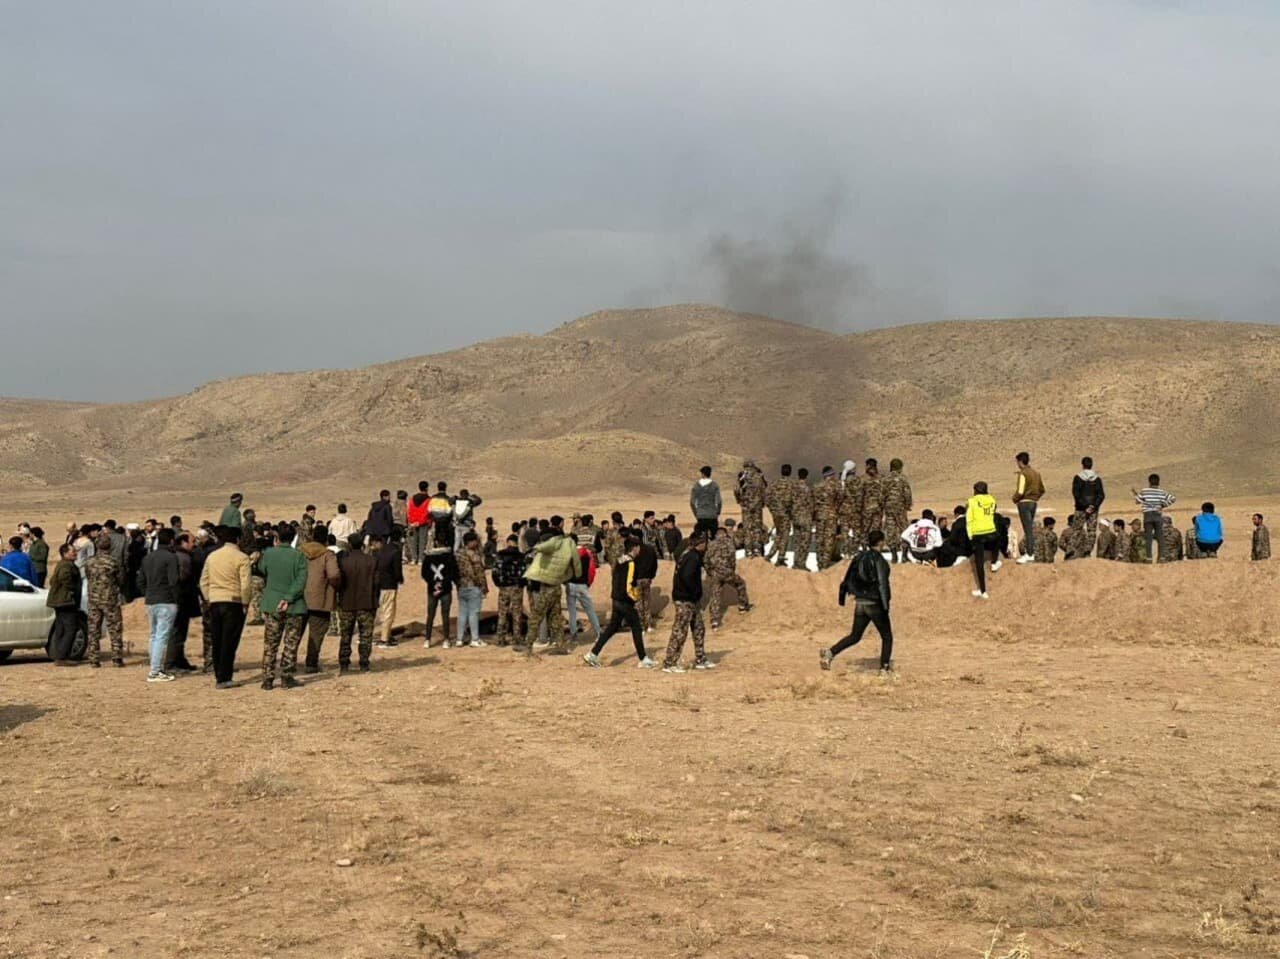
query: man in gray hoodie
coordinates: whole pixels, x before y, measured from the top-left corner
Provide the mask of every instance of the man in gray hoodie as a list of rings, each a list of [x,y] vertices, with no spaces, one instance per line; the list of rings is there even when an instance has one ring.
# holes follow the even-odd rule
[[[721,493],[717,483],[712,478],[712,467],[703,465],[700,470],[701,478],[691,487],[690,506],[696,521],[695,532],[703,532],[708,539],[714,539],[719,525],[719,519],[723,505]]]

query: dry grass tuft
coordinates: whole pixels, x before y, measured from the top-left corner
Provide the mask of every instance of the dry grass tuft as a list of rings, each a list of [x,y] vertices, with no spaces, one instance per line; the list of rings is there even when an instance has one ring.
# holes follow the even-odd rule
[[[415,925],[413,932],[413,941],[418,951],[436,959],[462,959],[466,954],[459,945],[458,937],[463,931],[461,927],[445,928],[435,931],[428,928],[424,923],[420,922]]]
[[[260,766],[249,772],[239,784],[240,791],[252,799],[275,798],[291,794],[296,791],[297,786],[287,775],[277,768],[270,766]]]

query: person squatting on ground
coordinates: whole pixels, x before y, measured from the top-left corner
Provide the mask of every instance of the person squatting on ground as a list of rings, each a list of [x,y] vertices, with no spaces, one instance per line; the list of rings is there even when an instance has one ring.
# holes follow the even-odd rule
[[[820,665],[823,670],[829,670],[835,656],[860,642],[868,626],[874,624],[881,638],[880,670],[886,672],[892,669],[893,636],[890,615],[891,590],[889,565],[881,554],[886,535],[880,530],[872,530],[867,537],[867,547],[856,555],[849,565],[839,591],[839,605],[844,608],[848,595],[854,595],[855,611],[851,632],[830,648],[822,650],[820,654]]]
[[[584,661],[593,668],[599,668],[601,664],[599,656],[611,638],[625,626],[630,628],[639,668],[655,669],[656,663],[647,655],[638,603],[640,594],[636,579],[636,563],[643,545],[638,539],[630,538],[625,543],[625,551],[619,562],[611,568],[611,591],[612,613],[610,623],[599,636],[590,652],[584,656]]]
[[[280,686],[287,689],[300,685],[295,677],[298,650],[307,616],[306,594],[309,576],[309,565],[306,555],[291,546],[292,528],[283,522],[278,529],[279,542],[263,552],[257,563],[257,568],[264,581],[261,603],[265,620],[261,688],[269,691],[275,686],[278,655]]]
[[[677,562],[673,580],[672,596],[675,612],[671,635],[663,663],[663,672],[678,674],[686,671],[680,664],[680,656],[688,634],[692,631],[695,656],[694,669],[703,670],[715,667],[705,656],[705,628],[700,606],[703,596],[702,572],[704,556],[708,547],[707,538],[701,533],[694,533],[690,538],[688,547]]]
[[[746,583],[736,570],[736,554],[732,538],[727,533],[726,527],[721,527],[717,539],[708,546],[705,554],[706,590],[709,594],[708,611],[711,629],[719,629],[723,622],[724,606],[723,590],[727,588],[733,589],[737,595],[739,611],[744,614],[751,610]]]

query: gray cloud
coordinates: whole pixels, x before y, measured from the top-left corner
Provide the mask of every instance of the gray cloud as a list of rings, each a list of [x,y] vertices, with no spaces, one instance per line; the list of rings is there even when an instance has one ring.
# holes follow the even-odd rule
[[[763,3],[599,0],[345,3],[332,0],[192,5],[149,0],[7,3],[0,39],[0,314],[11,364],[0,392],[105,399],[178,392],[209,378],[273,369],[353,365],[459,345],[491,335],[548,329],[573,315],[611,306],[707,298],[842,329],[959,315],[1190,313],[1236,320],[1275,320],[1280,216],[1277,14],[1271,5],[1029,0]],[[845,184],[838,215],[822,209],[822,183]]]

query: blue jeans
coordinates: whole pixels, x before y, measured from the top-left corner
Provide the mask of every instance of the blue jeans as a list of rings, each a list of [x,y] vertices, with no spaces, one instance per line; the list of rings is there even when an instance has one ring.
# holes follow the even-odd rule
[[[163,670],[166,649],[172,633],[178,609],[177,604],[157,604],[147,606],[147,610],[150,627],[149,655],[150,659],[150,674],[154,676]]]
[[[457,618],[457,641],[461,644],[469,628],[473,642],[480,639],[479,624],[479,618],[483,603],[484,594],[482,589],[477,586],[459,587],[459,608]]]
[[[577,605],[581,604],[597,638],[601,635],[601,628],[589,589],[586,585],[571,583],[566,585],[566,599],[569,636],[577,636]]]

